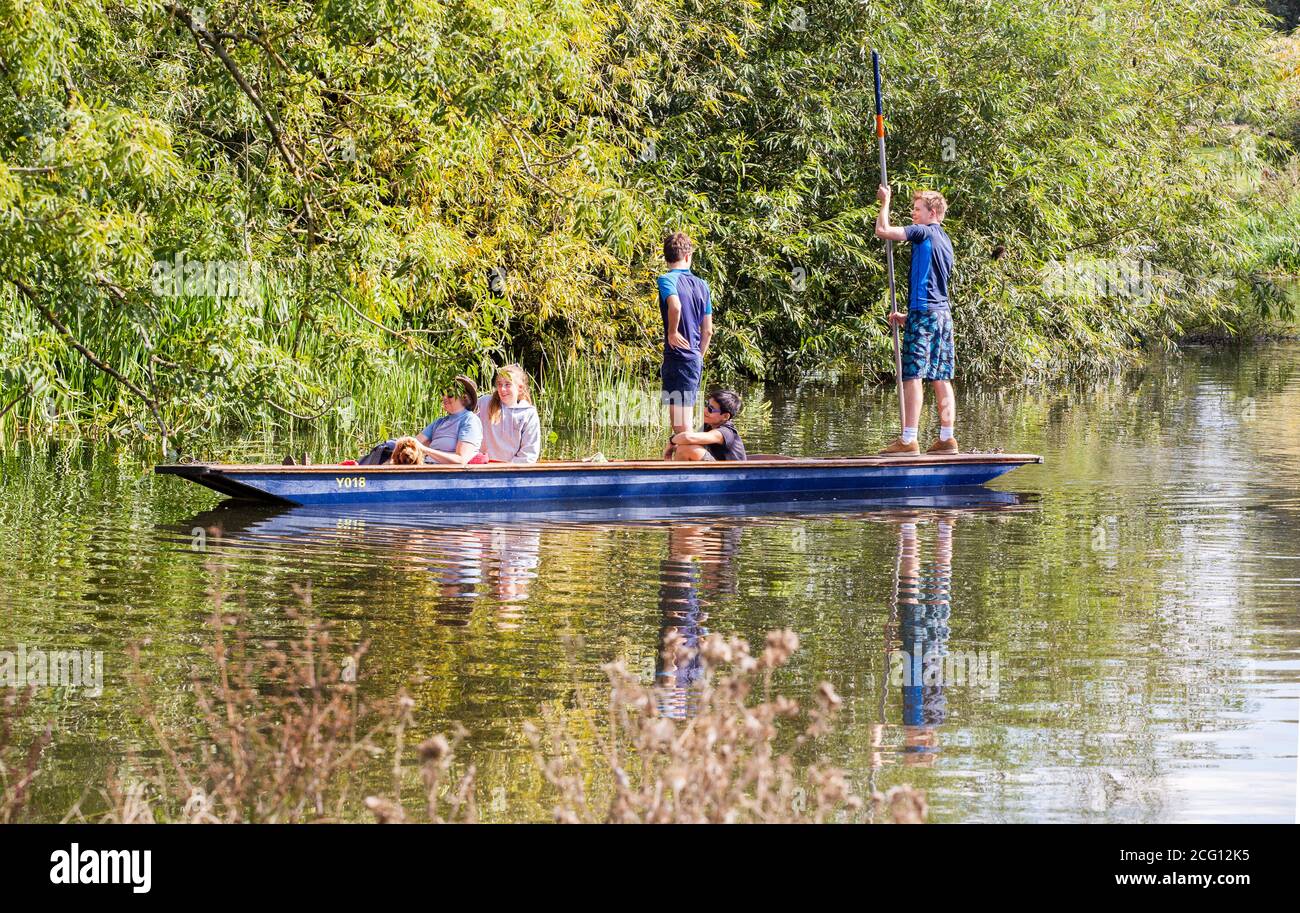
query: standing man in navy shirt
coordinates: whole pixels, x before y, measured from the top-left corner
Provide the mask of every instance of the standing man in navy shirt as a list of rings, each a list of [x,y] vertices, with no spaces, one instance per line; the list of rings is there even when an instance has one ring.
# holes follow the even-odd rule
[[[941,226],[948,205],[940,192],[929,190],[915,192],[912,202],[912,224],[902,228],[890,226],[891,189],[883,184],[877,190],[881,207],[874,232],[878,238],[912,244],[907,313],[889,314],[890,324],[905,326],[901,349],[904,422],[901,435],[880,452],[887,455],[919,455],[917,434],[923,399],[922,381],[929,380],[934,390],[940,421],[939,439],[927,449],[927,453],[954,454],[960,452],[954,435],[955,397],[952,385],[955,363],[955,347],[947,286],[954,262],[951,240]]]
[[[690,271],[694,245],[686,233],[676,232],[664,239],[664,256],[669,271],[658,277],[658,296],[665,334],[661,371],[662,403],[669,406],[671,424],[674,433],[687,431],[690,427],[695,403],[702,379],[703,360],[708,349],[713,332],[711,296],[708,284]]]

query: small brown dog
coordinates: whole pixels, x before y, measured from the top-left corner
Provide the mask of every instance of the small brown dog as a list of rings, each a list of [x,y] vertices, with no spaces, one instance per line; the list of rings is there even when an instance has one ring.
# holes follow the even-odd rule
[[[395,465],[418,465],[422,463],[422,456],[417,441],[411,437],[404,437],[397,440],[394,449],[390,462]]]

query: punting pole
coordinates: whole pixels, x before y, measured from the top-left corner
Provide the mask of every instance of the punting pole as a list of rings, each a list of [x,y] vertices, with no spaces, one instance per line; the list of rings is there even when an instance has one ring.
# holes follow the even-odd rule
[[[873,49],[872,56],[875,92],[876,132],[878,140],[880,175],[880,184],[888,186],[880,65],[880,54]],[[899,327],[891,322],[895,367],[896,388],[900,420],[900,429],[906,426],[906,417],[903,398],[901,352]],[[898,313],[896,297],[893,250],[893,241],[885,239],[885,249],[891,314]]]

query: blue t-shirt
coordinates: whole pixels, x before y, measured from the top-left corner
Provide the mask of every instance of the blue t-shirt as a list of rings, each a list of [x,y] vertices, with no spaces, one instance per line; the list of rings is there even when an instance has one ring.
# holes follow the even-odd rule
[[[949,310],[948,283],[953,263],[953,251],[951,240],[938,223],[927,225],[914,224],[905,227],[906,240],[913,245],[910,271],[908,307],[910,312]]]
[[[664,359],[698,360],[702,358],[701,351],[702,327],[705,316],[712,313],[711,294],[707,283],[687,269],[678,267],[657,278],[662,322],[665,328]],[[671,348],[667,339],[668,297],[675,294],[681,300],[681,316],[678,329],[688,342],[691,352]]]
[[[429,446],[434,449],[450,453],[456,452],[456,445],[460,442],[468,442],[476,449],[482,444],[483,434],[481,421],[475,413],[469,410],[463,410],[457,413],[445,415],[429,424],[422,433],[429,441]]]

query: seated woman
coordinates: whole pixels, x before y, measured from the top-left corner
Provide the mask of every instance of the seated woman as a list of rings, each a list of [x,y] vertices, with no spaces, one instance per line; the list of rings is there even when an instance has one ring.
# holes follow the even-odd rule
[[[431,423],[415,438],[403,438],[396,442],[395,452],[409,453],[411,441],[415,443],[415,449],[424,462],[463,465],[485,461],[477,458],[483,438],[482,424],[474,411],[478,400],[477,387],[470,378],[460,375],[455,379],[461,390],[451,389],[443,394],[442,403],[445,415]]]
[[[541,446],[540,424],[537,411],[532,401],[527,374],[521,366],[513,364],[501,368],[496,375],[494,392],[490,399],[479,403],[478,413],[483,429],[482,453],[492,462],[533,463],[539,459]]]
[[[740,412],[742,404],[740,395],[732,391],[714,391],[707,399],[703,418],[704,426],[699,432],[678,432],[671,437],[664,454],[664,460],[693,461],[708,461],[747,460],[747,455],[743,443],[732,421]]]

